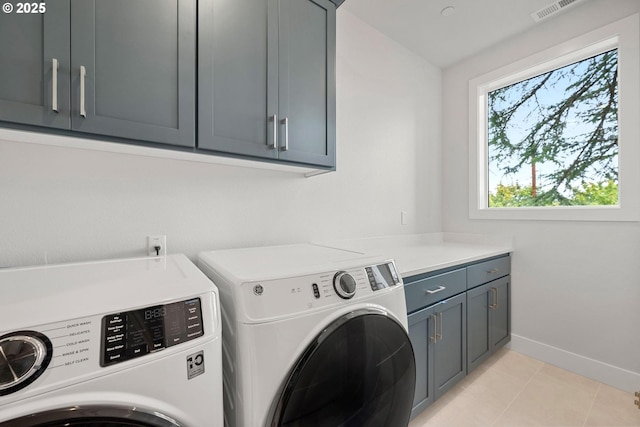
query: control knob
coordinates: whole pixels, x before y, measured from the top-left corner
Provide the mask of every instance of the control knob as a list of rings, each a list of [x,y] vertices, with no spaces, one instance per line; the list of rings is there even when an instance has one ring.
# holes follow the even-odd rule
[[[356,291],[356,281],[352,275],[344,271],[340,271],[334,275],[334,288],[336,292],[341,298],[346,299],[350,299],[355,295]]]

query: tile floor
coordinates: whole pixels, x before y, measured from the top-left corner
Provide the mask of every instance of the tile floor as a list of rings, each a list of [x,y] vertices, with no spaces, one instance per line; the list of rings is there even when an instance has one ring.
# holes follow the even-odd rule
[[[634,395],[611,387],[542,362],[513,351],[503,348],[413,420],[408,427],[472,427],[481,426],[510,427],[533,426],[640,426],[640,410],[634,404]]]

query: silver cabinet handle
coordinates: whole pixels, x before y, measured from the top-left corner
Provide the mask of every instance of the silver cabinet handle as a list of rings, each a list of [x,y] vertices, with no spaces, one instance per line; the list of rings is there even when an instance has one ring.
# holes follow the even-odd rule
[[[490,270],[487,270],[487,274],[494,274],[499,272],[501,270],[498,268],[494,268]]]
[[[58,80],[57,76],[59,67],[59,63],[56,58],[52,58],[52,111],[58,113],[58,93],[57,80]]]
[[[489,304],[489,308],[492,309],[496,309],[497,307],[497,288],[493,287],[491,289],[492,303]]]
[[[86,119],[85,97],[85,86],[86,70],[85,66],[80,66],[80,116],[85,117]]]
[[[437,293],[446,289],[446,287],[441,285],[437,289],[431,290],[425,290],[425,293],[428,294],[433,294]]]
[[[434,343],[438,342],[437,341],[437,315],[431,315],[430,317],[433,321],[434,325],[433,336],[430,337],[430,340]]]
[[[284,146],[279,148],[283,151],[287,151],[288,149],[288,118],[286,117],[282,119],[281,122],[285,127],[284,140]]]
[[[267,146],[271,149],[276,149],[277,147],[277,136],[278,126],[277,115],[275,114],[271,116],[270,121],[272,121],[273,125],[272,132],[272,138],[273,136],[272,144],[271,144]]]
[[[443,334],[443,314],[441,311],[438,315],[440,319],[440,333],[436,335],[437,340],[442,340]]]

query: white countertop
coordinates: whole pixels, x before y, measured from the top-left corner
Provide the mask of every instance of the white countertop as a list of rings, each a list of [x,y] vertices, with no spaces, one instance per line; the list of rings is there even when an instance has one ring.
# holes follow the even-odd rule
[[[324,242],[315,242],[328,247],[360,252],[367,256],[379,256],[385,258],[393,258],[401,275],[405,278],[416,275],[513,252],[513,246],[511,238],[479,235],[448,233],[429,233],[378,237],[359,239]]]

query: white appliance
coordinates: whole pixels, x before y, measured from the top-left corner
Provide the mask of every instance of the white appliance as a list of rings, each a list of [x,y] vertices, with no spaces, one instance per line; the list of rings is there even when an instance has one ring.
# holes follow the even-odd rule
[[[220,290],[223,325],[223,362],[225,406],[225,425],[232,427],[312,427],[319,426],[343,427],[406,426],[409,420],[415,385],[415,366],[413,352],[407,333],[406,306],[403,285],[392,260],[365,257],[359,253],[309,244],[204,252],[199,254],[198,265],[216,284]]]
[[[217,288],[183,255],[58,265],[0,270],[0,426],[22,427],[51,426],[126,426],[165,427],[187,426],[198,427],[222,425],[221,328]]]

